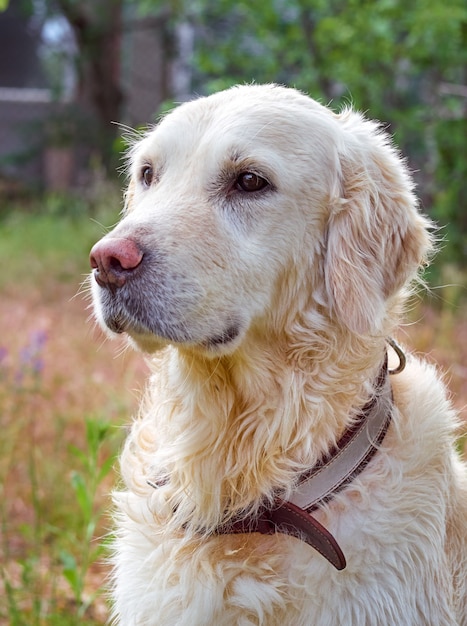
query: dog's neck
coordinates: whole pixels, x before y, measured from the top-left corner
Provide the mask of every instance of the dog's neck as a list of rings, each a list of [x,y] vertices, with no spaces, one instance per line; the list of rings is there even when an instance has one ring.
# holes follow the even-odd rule
[[[287,352],[280,347],[290,342],[260,338],[233,354],[216,360],[171,348],[159,358],[150,410],[136,436],[142,436],[145,445],[137,444],[135,448],[149,451],[141,464],[146,474],[138,479],[139,486],[149,479],[165,484],[160,495],[168,503],[174,525],[212,530],[240,511],[254,512],[266,498],[272,498],[278,490],[286,496],[291,492],[297,475],[316,463],[334,445],[351,421],[357,410],[365,404],[372,392],[371,384],[377,372],[372,364],[380,365],[384,354],[384,341],[373,347],[353,345],[329,355],[327,363],[320,353],[318,366],[311,349],[306,355],[299,347]],[[154,440],[154,449],[147,444]]]

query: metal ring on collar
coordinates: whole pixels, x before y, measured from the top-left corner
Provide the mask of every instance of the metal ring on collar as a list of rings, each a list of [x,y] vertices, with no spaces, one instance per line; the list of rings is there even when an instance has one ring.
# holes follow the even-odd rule
[[[399,359],[399,365],[393,369],[389,369],[389,375],[393,375],[401,373],[405,369],[406,363],[406,358],[405,354],[402,349],[396,341],[392,338],[388,338],[387,341],[392,348],[393,348],[397,355]]]

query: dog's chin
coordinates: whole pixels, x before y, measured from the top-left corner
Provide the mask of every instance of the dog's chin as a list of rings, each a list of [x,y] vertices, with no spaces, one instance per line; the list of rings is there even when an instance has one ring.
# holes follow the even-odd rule
[[[126,333],[128,337],[130,345],[136,350],[148,354],[153,354],[165,348],[170,342],[152,334],[132,333]]]
[[[185,339],[178,340],[174,338],[169,339],[158,336],[151,333],[142,333],[129,330],[125,331],[129,339],[131,345],[137,350],[148,354],[152,354],[170,345],[174,346],[184,352],[197,353],[209,358],[218,357],[231,354],[235,351],[241,341],[241,332],[237,329],[230,327],[224,332],[210,337],[197,340],[194,338],[189,340]]]
[[[240,343],[244,333],[240,324],[234,323],[227,326],[222,330],[214,332],[209,335],[196,336],[196,333],[179,332],[175,329],[167,329],[163,332],[155,331],[128,320],[108,318],[100,319],[100,323],[110,335],[125,334],[128,338],[130,345],[138,351],[148,354],[152,354],[161,350],[170,345],[185,351],[202,354],[208,357],[217,357],[233,353]]]
[[[133,325],[127,321],[123,323],[120,319],[117,324],[114,320],[106,320],[104,323],[104,328],[108,334],[115,336],[124,334],[126,336],[131,346],[137,351],[149,354],[155,353],[163,349],[172,343],[178,343],[172,336],[170,339],[155,333],[139,325]]]

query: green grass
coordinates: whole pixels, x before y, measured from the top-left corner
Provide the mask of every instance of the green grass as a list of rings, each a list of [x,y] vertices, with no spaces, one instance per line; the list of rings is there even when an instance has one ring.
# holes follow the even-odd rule
[[[49,196],[40,203],[30,206],[28,211],[24,211],[22,207],[12,207],[0,222],[0,262],[3,270],[0,274],[0,290],[14,286],[37,286],[44,282],[63,282],[76,280],[77,272],[82,274],[88,271],[88,254],[91,247],[118,218],[120,203],[118,193],[112,193],[109,200],[103,201],[91,208],[78,198],[62,196]]]

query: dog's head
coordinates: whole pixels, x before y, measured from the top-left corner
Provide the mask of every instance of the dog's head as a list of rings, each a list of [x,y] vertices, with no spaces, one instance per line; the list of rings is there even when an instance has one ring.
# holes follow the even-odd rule
[[[323,313],[350,333],[371,334],[383,332],[388,303],[416,273],[430,245],[426,221],[418,214],[407,169],[378,126],[348,109],[339,115],[295,90],[274,86],[243,86],[179,106],[131,149],[129,185],[124,216],[118,226],[95,245],[91,253],[93,295],[97,319],[112,332],[126,332],[140,348],[151,353],[170,342],[211,356],[233,352],[249,334],[280,335],[283,326],[313,299]]]

